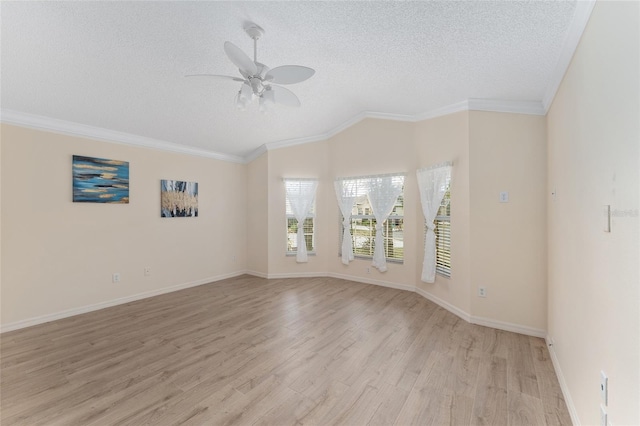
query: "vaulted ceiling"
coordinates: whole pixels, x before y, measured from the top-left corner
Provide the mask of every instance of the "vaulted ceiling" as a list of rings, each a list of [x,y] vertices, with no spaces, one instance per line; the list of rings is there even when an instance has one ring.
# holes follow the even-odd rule
[[[1,103],[3,121],[57,128],[78,134],[96,132],[104,138],[242,161],[264,146],[318,140],[365,116],[417,120],[460,105],[505,108],[543,114],[574,51],[590,10],[580,1],[425,1],[421,2],[355,1],[329,2],[219,2],[215,1],[167,2],[1,2]],[[317,71],[311,79],[288,87],[300,98],[301,108],[276,106],[263,115],[254,104],[245,111],[236,110],[234,99],[241,82],[184,78],[187,73],[206,73],[239,76],[238,70],[224,54],[224,41],[230,41],[252,56],[253,43],[242,28],[252,21],[267,31],[258,43],[258,60],[271,67],[290,64],[309,66]]]

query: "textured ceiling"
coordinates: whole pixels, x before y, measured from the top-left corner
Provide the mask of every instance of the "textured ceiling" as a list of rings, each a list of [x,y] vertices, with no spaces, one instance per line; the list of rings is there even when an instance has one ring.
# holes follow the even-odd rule
[[[415,116],[469,99],[542,102],[562,55],[576,5],[575,1],[364,2],[17,2],[1,2],[1,100],[3,109],[83,124],[233,156],[245,156],[264,144],[327,134],[363,112]],[[202,82],[184,78],[187,73],[239,74],[223,52],[223,43],[230,40],[251,56],[252,42],[242,28],[250,20],[267,30],[258,44],[258,60],[272,67],[288,64],[308,65],[317,71],[309,81],[287,87],[297,94],[303,105],[297,109],[279,106],[262,115],[255,106],[245,111],[236,111],[233,100],[240,83],[214,80]]]

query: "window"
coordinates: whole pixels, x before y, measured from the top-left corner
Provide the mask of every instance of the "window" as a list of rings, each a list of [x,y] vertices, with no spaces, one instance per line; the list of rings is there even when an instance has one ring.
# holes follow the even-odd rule
[[[436,238],[436,272],[444,276],[450,277],[451,273],[451,227],[450,218],[451,214],[450,195],[450,181],[448,181],[446,191],[434,222],[436,226],[435,230]]]
[[[354,256],[361,258],[373,258],[375,246],[376,227],[376,220],[367,194],[370,178],[349,179],[356,188],[354,192],[356,196],[354,203],[350,222]],[[398,197],[389,218],[383,224],[385,258],[390,261],[402,262],[404,257],[403,236],[403,226],[404,202],[402,193]],[[397,183],[402,186],[404,181],[404,176],[394,176],[395,181],[397,177]],[[342,241],[344,228],[341,221],[340,243]]]
[[[358,257],[372,257],[374,252],[374,241],[376,233],[376,220],[372,213],[371,207],[367,195],[357,197],[351,218],[351,232],[353,241],[354,255]],[[383,224],[384,228],[385,255],[388,260],[398,260],[402,261],[404,256],[403,245],[403,197],[399,196],[397,201],[390,216]]]
[[[298,226],[297,221],[292,214],[287,213],[287,254],[295,254],[297,251],[297,236]],[[314,217],[310,216],[305,219],[303,228],[305,241],[306,242],[307,252],[311,254],[315,253],[314,224]]]
[[[297,239],[298,223],[292,210],[289,197],[286,197],[286,218],[287,246],[286,253],[292,255],[297,253]],[[303,227],[304,237],[306,244],[307,252],[313,254],[315,253],[314,219],[315,219],[315,199],[311,206],[310,212],[305,219]],[[291,185],[290,181],[285,184]]]

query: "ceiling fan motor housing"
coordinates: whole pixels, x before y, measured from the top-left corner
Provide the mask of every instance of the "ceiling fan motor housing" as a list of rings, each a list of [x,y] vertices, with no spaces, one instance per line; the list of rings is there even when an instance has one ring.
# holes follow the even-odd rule
[[[250,77],[249,80],[253,93],[257,96],[261,96],[263,91],[264,91],[265,87],[261,78],[257,77]]]

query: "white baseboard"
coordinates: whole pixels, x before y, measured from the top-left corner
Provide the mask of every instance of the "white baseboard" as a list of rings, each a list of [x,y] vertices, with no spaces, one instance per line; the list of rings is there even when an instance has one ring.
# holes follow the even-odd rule
[[[420,288],[407,285],[400,284],[378,280],[340,274],[334,273],[327,273],[328,276],[347,280],[393,288],[415,292],[445,309],[469,323],[485,326],[493,328],[535,337],[545,338],[546,331],[532,327],[480,317],[474,316],[436,296]]]
[[[546,331],[544,330],[522,325],[510,323],[492,319],[482,317],[472,316],[471,317],[470,323],[488,327],[531,336],[535,337],[546,338]]]
[[[295,278],[307,278],[328,277],[342,279],[350,281],[381,286],[386,287],[409,291],[414,291],[414,287],[381,280],[371,279],[355,276],[348,275],[329,272],[303,272],[285,273],[265,274],[260,272],[248,271],[245,273],[263,278],[272,279]]]
[[[333,273],[329,272],[326,276],[330,277],[363,283],[376,285],[386,287],[409,291],[415,291],[415,287],[409,285],[401,284],[380,280],[366,278],[355,276]]]
[[[435,303],[469,323],[521,334],[536,337],[544,338],[546,335],[546,331],[527,326],[481,317],[473,316],[461,309],[420,288],[416,288],[415,291],[416,292],[429,300]]]
[[[445,309],[464,320],[471,323],[471,318],[470,314],[455,306],[420,288],[416,287],[415,292]]]
[[[282,273],[268,274],[267,277],[269,279],[296,278],[307,278],[326,277],[329,275],[325,272],[300,272],[296,273]]]
[[[36,317],[1,325],[0,328],[0,333],[3,333],[20,329],[69,317],[94,311],[151,297],[205,284],[242,275],[247,273],[245,270],[216,276],[153,290],[107,301],[76,308],[66,310],[59,312]]]
[[[461,318],[467,322],[512,332],[544,338],[546,335],[546,331],[520,325],[479,317],[475,317],[430,293],[422,289],[409,285],[336,273],[313,272],[266,274],[258,271],[244,270],[167,287],[112,300],[41,316],[6,324],[0,325],[0,333],[7,332],[68,317],[114,306],[163,294],[209,283],[246,274],[268,279],[293,278],[330,277],[368,284],[415,292]]]
[[[268,279],[268,275],[265,273],[257,271],[249,270],[247,270],[243,273],[261,278],[263,278]]]
[[[571,397],[570,392],[560,366],[559,361],[556,355],[554,346],[551,343],[550,335],[549,337],[548,333],[545,337],[545,341],[547,345],[555,372],[566,404],[572,421],[572,425],[581,425],[575,406]]]

